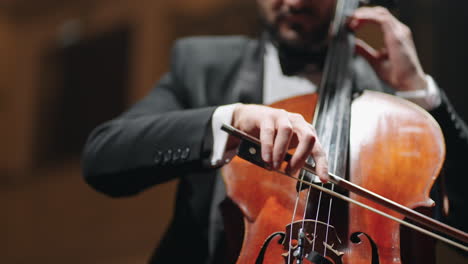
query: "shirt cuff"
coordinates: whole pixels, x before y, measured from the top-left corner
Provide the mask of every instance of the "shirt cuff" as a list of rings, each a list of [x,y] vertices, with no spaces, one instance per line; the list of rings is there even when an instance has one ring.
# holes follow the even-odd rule
[[[234,104],[221,106],[216,109],[213,114],[211,123],[212,127],[213,143],[212,154],[210,160],[211,166],[216,167],[221,166],[230,161],[236,154],[235,149],[231,150],[226,150],[226,146],[228,138],[228,134],[220,129],[223,124],[231,124],[232,120],[233,112],[238,103]]]
[[[438,86],[430,75],[426,75],[426,79],[427,85],[426,89],[417,90],[411,91],[396,91],[396,95],[400,97],[410,101],[418,105],[428,111],[437,108],[441,103],[441,98]]]

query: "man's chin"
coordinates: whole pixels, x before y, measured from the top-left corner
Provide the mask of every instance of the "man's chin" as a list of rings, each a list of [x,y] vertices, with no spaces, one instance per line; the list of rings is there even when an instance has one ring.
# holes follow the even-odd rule
[[[307,33],[296,31],[292,29],[284,29],[279,31],[277,36],[279,42],[291,48],[306,50],[312,48],[312,49],[316,48],[320,46],[326,45],[327,36],[322,34],[319,35],[312,32]]]
[[[311,39],[307,39],[304,35],[292,30],[286,30],[288,31],[283,31],[279,32],[279,36],[278,37],[279,42],[291,48],[300,49],[305,49],[309,46],[314,44],[309,40]]]

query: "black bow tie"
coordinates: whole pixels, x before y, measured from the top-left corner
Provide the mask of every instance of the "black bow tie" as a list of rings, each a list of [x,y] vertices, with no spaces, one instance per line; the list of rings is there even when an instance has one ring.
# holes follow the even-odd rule
[[[283,74],[290,76],[296,75],[302,72],[306,66],[311,64],[316,65],[319,69],[323,69],[324,64],[326,56],[326,50],[328,49],[324,48],[318,51],[300,51],[279,45],[278,48],[278,54],[281,67]]]

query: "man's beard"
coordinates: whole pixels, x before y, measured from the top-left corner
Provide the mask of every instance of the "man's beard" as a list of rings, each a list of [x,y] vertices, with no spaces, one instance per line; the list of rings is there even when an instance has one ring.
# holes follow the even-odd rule
[[[312,31],[306,32],[304,26],[298,23],[296,24],[291,24],[289,30],[295,31],[295,32],[298,37],[295,39],[288,39],[281,35],[280,27],[279,22],[283,19],[280,14],[280,16],[273,24],[269,23],[264,19],[262,21],[271,41],[278,46],[281,46],[301,52],[305,52],[321,50],[327,46],[328,42],[330,23],[330,21],[325,22],[316,26]]]

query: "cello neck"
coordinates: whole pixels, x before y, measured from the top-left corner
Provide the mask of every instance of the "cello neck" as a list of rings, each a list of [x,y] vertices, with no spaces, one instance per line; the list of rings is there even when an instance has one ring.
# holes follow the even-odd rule
[[[330,40],[321,83],[318,91],[319,95],[319,99],[314,116],[313,123],[323,146],[328,155],[330,172],[339,175],[345,175],[347,158],[349,135],[350,113],[352,86],[352,60],[354,52],[354,35],[347,30],[346,23],[346,14],[353,12],[358,6],[359,0],[337,0],[335,15],[330,28]]]

